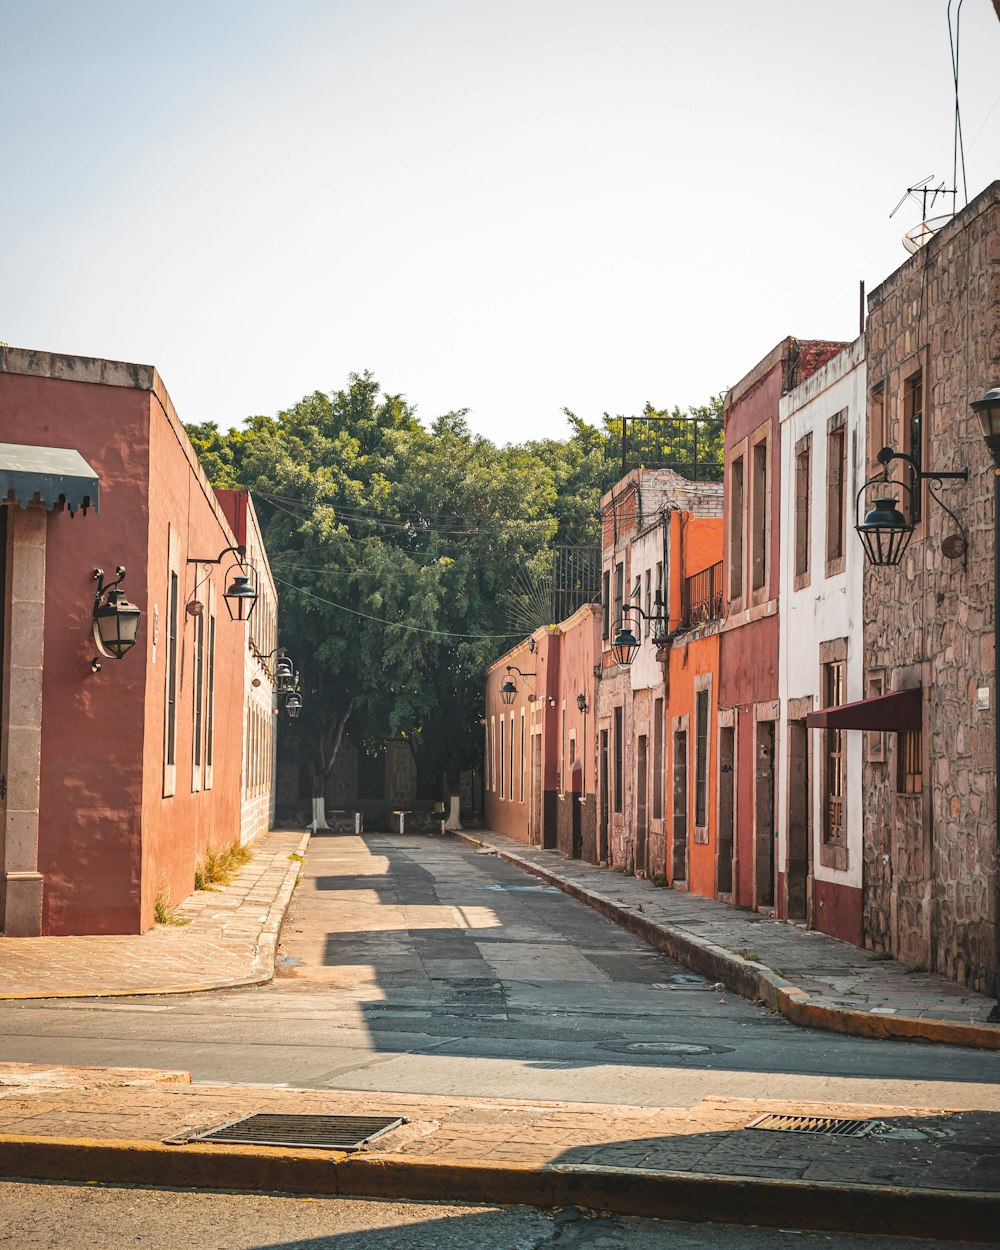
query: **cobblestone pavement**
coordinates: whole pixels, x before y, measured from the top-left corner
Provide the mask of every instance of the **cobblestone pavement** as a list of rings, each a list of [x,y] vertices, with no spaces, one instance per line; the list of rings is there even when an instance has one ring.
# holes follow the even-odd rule
[[[565,1164],[744,1177],[904,1187],[908,1189],[995,1192],[1000,1188],[1000,1114],[974,1111],[952,1112],[945,1108],[887,1107],[708,1097],[692,1107],[659,1109],[593,1104],[440,1097],[348,1091],[305,1091],[265,1087],[189,1084],[185,1073],[4,1064],[0,1066],[0,1140],[7,1136],[159,1141],[192,1135],[256,1112],[405,1116],[409,1122],[371,1141],[369,1152],[393,1157],[456,1159],[469,1163]],[[754,1117],[775,1110],[790,1114],[843,1116],[878,1120],[877,1132],[863,1138],[823,1137],[746,1129]]]
[[[291,856],[303,854],[309,837],[299,832],[271,832],[257,843],[252,861],[240,870],[230,885],[193,893],[175,911],[179,924],[158,924],[142,935],[20,938],[0,938],[0,999],[180,992],[256,983],[271,978],[278,932],[296,880],[299,862]]]
[[[715,900],[657,886],[649,881],[565,857],[558,852],[530,847],[492,831],[473,831],[461,836],[497,851],[513,863],[544,876],[638,932],[637,926],[671,931],[697,952],[718,953],[737,981],[762,973],[806,992],[809,1005],[835,1012],[842,1021],[847,1012],[885,1018],[880,1027],[893,1028],[892,1016],[943,1024],[934,1034],[933,1040],[968,1042],[968,1038],[949,1037],[947,1025],[980,1025],[988,1045],[994,1031],[1000,1047],[1000,1027],[986,1023],[995,1001],[932,973],[873,957],[872,953],[796,924],[737,909]],[[672,949],[673,956],[686,961],[684,954]]]

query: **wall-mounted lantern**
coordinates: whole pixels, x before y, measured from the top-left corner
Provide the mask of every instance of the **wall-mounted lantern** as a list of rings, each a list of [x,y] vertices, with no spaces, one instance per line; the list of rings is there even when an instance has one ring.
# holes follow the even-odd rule
[[[956,516],[933,488],[946,480],[968,481],[968,470],[952,471],[923,471],[916,460],[910,455],[886,447],[879,451],[877,458],[883,469],[882,475],[864,482],[856,497],[856,530],[863,543],[869,562],[876,567],[897,566],[906,550],[914,530],[914,524],[898,506],[898,492],[905,491],[909,498],[909,511],[912,516],[915,492],[925,480],[929,482],[929,493],[954,522],[958,532],[947,536],[942,543],[942,550],[947,558],[966,560],[968,544],[964,529]],[[904,481],[895,481],[889,478],[889,464],[898,460],[910,465],[913,485]],[[882,492],[874,499],[874,505],[861,520],[861,502],[865,492],[873,488]]]
[[[584,693],[579,693],[576,699],[577,707],[580,712],[585,714],[588,710],[588,704],[586,696]]]
[[[294,719],[298,717],[302,708],[302,701],[301,697],[297,692],[293,691],[287,696],[285,707],[289,717]]]
[[[124,592],[118,588],[125,577],[125,566],[117,566],[115,580],[105,585],[103,569],[95,569],[93,575],[97,585],[92,613],[93,637],[99,653],[105,657],[121,659],[136,642],[141,610],[127,600]],[[99,671],[100,664],[96,657],[91,663],[92,671]]]
[[[611,647],[612,655],[616,663],[623,666],[629,666],[633,661],[640,647],[640,643],[631,629],[629,622],[624,618],[627,613],[638,613],[641,618],[654,623],[654,633],[658,632],[655,627],[660,627],[660,632],[665,632],[665,621],[661,611],[663,605],[660,595],[656,594],[655,605],[658,611],[650,614],[637,605],[625,604],[622,609],[623,618],[620,622]]]
[[[499,692],[501,700],[505,705],[512,705],[518,693],[518,687],[510,675],[514,671],[524,679],[537,676],[535,672],[524,673],[516,666],[506,665],[507,677],[500,687]]]
[[[1000,469],[1000,387],[987,391],[982,400],[974,401],[971,406],[979,421],[982,434],[996,466]]]
[[[251,567],[246,560],[246,547],[241,545],[227,547],[214,558],[188,558],[187,564],[219,564],[227,554],[236,553],[237,559],[226,571],[225,580],[229,583],[223,595],[231,620],[248,621],[258,600],[258,594],[247,571]]]

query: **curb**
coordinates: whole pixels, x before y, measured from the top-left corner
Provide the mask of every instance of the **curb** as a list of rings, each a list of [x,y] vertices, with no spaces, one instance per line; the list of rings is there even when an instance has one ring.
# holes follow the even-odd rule
[[[0,1175],[6,1177],[254,1192],[271,1191],[320,1195],[483,1202],[551,1207],[573,1205],[625,1215],[826,1231],[990,1242],[1000,1221],[1000,1195],[977,1191],[931,1190],[720,1176],[704,1174],[555,1164],[479,1163],[441,1157],[417,1157],[255,1147],[173,1146],[145,1140],[46,1138],[6,1135],[0,1138]]]
[[[959,1023],[930,1018],[874,1015],[854,1009],[825,1006],[811,1001],[809,994],[768,968],[696,937],[685,930],[653,921],[575,882],[570,881],[514,853],[482,841],[469,832],[458,835],[468,842],[494,851],[502,859],[556,887],[673,958],[748,999],[761,1002],[796,1025],[860,1037],[920,1041],[1000,1051],[1000,1028],[989,1025]]]
[[[35,991],[12,993],[0,992],[0,1001],[91,998],[137,997],[141,996],[187,994],[230,988],[245,988],[268,983],[273,979],[276,954],[280,932],[295,886],[299,870],[298,860],[289,860],[289,866],[281,885],[270,905],[257,940],[250,972],[244,976],[156,987],[72,990],[57,993]],[[303,857],[311,836],[307,830],[293,853]]]

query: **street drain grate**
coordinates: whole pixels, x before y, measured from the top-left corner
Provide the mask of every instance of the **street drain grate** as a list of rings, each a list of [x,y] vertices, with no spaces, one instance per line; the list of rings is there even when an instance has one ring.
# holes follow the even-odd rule
[[[816,1135],[847,1137],[865,1137],[872,1133],[879,1125],[879,1121],[804,1115],[787,1115],[770,1113],[759,1116],[746,1125],[746,1129],[754,1129]]]
[[[308,1114],[299,1115],[258,1113],[192,1136],[187,1140],[227,1143],[349,1150],[361,1149],[372,1139],[405,1123],[405,1117],[330,1115]]]

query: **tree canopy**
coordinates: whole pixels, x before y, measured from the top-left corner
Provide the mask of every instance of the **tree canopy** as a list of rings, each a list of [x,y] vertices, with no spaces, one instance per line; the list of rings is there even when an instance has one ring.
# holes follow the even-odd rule
[[[346,389],[313,393],[274,417],[253,416],[240,429],[222,433],[213,421],[187,427],[189,435],[214,486],[251,489],[279,591],[281,639],[302,671],[304,708],[299,719],[289,725],[302,760],[311,765],[317,786],[333,765],[345,728],[355,742],[403,736],[409,743],[422,776],[454,775],[479,758],[483,668],[521,637],[507,610],[516,587],[548,578],[554,543],[597,544],[599,498],[620,475],[620,416],[592,425],[568,412],[571,436],[500,447],[471,431],[464,411],[450,412],[423,426],[404,397],[385,393],[368,372],[350,375]]]

